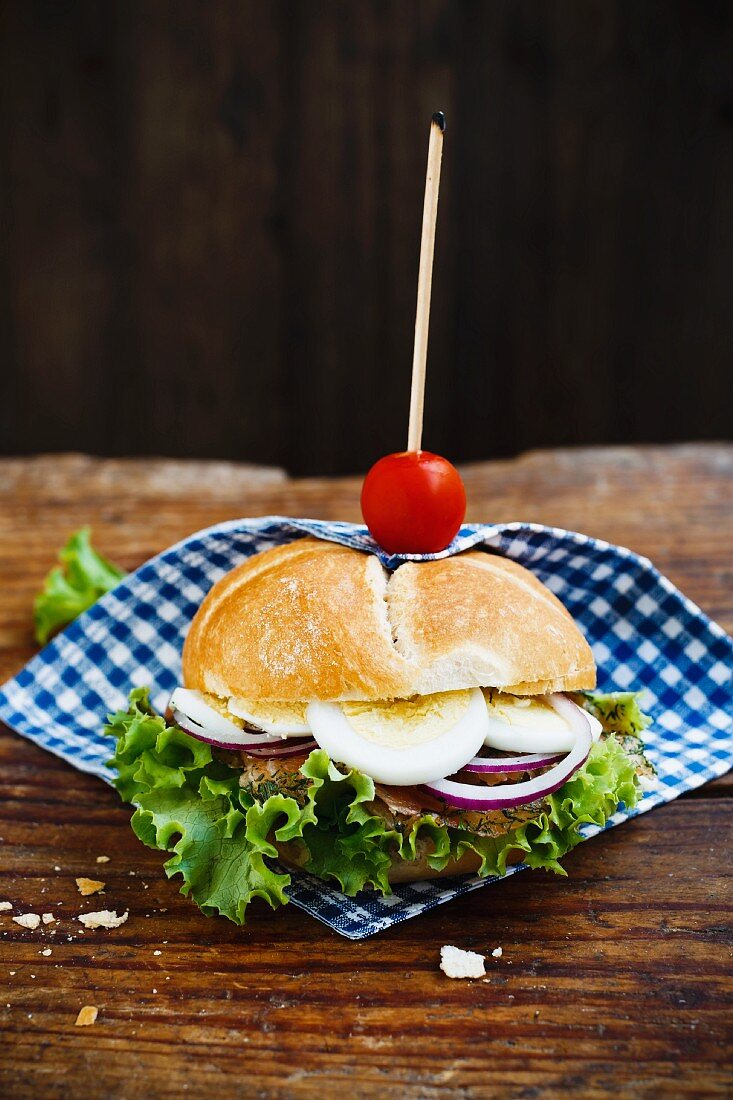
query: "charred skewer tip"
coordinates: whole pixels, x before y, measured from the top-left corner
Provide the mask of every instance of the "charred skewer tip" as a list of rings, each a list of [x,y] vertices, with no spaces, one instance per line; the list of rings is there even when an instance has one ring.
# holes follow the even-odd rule
[[[438,126],[442,133],[444,133],[446,128],[446,121],[444,113],[441,111],[436,111],[432,116],[432,122]]]

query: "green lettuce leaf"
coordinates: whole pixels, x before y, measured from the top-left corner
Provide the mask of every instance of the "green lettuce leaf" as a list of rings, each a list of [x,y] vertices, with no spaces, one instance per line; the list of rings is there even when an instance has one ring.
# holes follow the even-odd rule
[[[321,878],[335,880],[346,895],[353,896],[370,885],[384,893],[389,892],[388,872],[391,865],[389,838],[393,835],[381,818],[372,812],[370,806],[375,796],[374,783],[370,778],[353,769],[341,773],[322,749],[310,753],[301,770],[311,782],[308,794],[308,803],[314,810],[314,820],[303,830],[302,839],[309,857],[305,865],[306,869]]]
[[[278,856],[276,842],[296,841],[304,869],[333,883],[350,896],[368,887],[389,894],[388,873],[395,855],[410,861],[422,853],[436,871],[470,850],[480,855],[480,875],[504,875],[509,854],[519,849],[527,865],[565,874],[559,859],[582,840],[581,825],[588,823],[602,826],[621,803],[633,808],[638,798],[637,766],[622,744],[633,721],[624,719],[624,739],[612,733],[593,745],[588,761],[558,792],[548,797],[539,816],[499,837],[485,837],[439,823],[430,812],[404,823],[380,812],[372,779],[356,771],[337,767],[323,750],[312,751],[300,770],[308,785],[297,799],[263,785],[248,790],[239,785],[239,770],[216,758],[211,749],[151,712],[146,688],[131,693],[129,709],[110,716],[105,732],[117,740],[112,764],[117,772],[116,786],[122,798],[136,806],[131,821],[135,834],[148,846],[170,852],[166,874],[183,876],[182,894],[190,894],[206,914],[219,913],[241,925],[250,902],[258,896],[272,907],[286,903],[290,877],[271,863]],[[608,725],[621,724],[619,705],[595,700]],[[645,720],[626,700],[625,711],[641,729]]]
[[[90,528],[84,527],[71,536],[64,548],[59,553],[60,566],[55,567],[46,577],[43,588],[34,601],[34,620],[36,640],[42,645],[46,643],[52,634],[72,621],[118,583],[124,577],[125,573],[94,550],[90,542]]]
[[[639,693],[627,692],[602,693],[598,692],[579,692],[572,695],[576,702],[598,718],[606,733],[616,733],[621,735],[639,737],[651,722],[651,718],[642,712],[639,703]]]
[[[211,747],[191,737],[152,712],[146,688],[131,692],[129,709],[110,716],[104,732],[116,738],[116,751],[112,763],[117,772],[116,786],[122,798],[136,806],[130,822],[135,833],[145,845],[174,853],[164,866],[167,876],[182,875],[181,893],[190,894],[206,914],[219,913],[240,924],[244,922],[246,908],[255,896],[275,907],[288,901],[284,891],[291,878],[266,865],[264,857],[278,854],[267,837],[274,828],[277,839],[289,839],[308,818],[294,800],[274,794],[264,807],[255,805],[239,786],[239,773],[213,757]],[[275,827],[282,816],[286,822]]]

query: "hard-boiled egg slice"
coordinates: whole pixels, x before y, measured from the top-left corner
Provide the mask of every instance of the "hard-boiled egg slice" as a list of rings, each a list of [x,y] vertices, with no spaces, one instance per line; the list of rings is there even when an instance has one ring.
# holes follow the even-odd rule
[[[484,740],[488,725],[487,711],[480,689],[447,692],[392,702],[356,702],[336,703],[312,702],[307,706],[306,716],[314,738],[333,760],[355,768],[382,784],[407,786],[427,782],[455,773],[476,755]]]
[[[535,753],[540,752],[566,752],[572,750],[577,737],[568,722],[555,710],[544,696],[515,696],[493,689],[483,689],[489,721],[485,744],[497,750]],[[600,736],[602,726],[596,718],[581,708],[577,708],[589,721],[594,741]]]
[[[221,702],[196,690],[179,687],[173,691],[169,703],[170,710],[179,711],[197,725],[217,736],[223,738],[241,735],[242,723],[237,721],[228,719],[222,712]]]
[[[270,733],[283,737],[308,735],[311,731],[306,719],[306,702],[272,702],[239,697],[231,697],[228,702],[228,711],[249,724]]]

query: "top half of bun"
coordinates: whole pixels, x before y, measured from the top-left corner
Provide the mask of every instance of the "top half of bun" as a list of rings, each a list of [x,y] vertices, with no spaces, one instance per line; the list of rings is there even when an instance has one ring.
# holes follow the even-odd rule
[[[595,664],[588,644],[563,605],[533,574],[511,560],[479,551],[435,561],[403,564],[390,575],[375,556],[324,541],[307,538],[255,555],[223,577],[208,594],[192,623],[182,655],[185,686],[220,695],[277,700],[370,700],[400,698],[467,687],[494,686],[520,695],[585,689],[595,686]]]

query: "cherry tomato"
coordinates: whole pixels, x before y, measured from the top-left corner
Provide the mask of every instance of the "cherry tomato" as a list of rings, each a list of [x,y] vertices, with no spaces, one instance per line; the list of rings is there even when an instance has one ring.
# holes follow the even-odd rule
[[[464,485],[455,467],[443,457],[426,451],[392,453],[380,459],[368,472],[361,492],[361,508],[364,519],[375,540],[390,553],[433,553],[445,549],[457,533],[465,516],[466,498]]]

